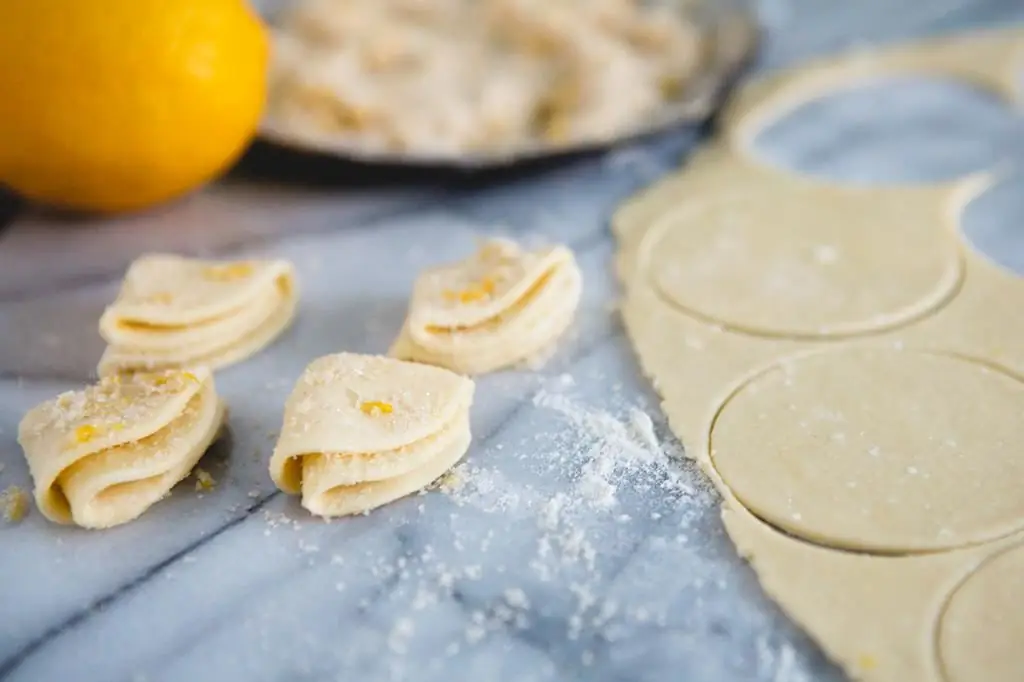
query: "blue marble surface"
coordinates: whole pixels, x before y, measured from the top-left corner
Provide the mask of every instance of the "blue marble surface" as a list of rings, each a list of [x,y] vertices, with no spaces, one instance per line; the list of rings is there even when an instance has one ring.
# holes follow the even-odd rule
[[[202,462],[218,481],[215,490],[198,494],[190,478],[134,524],[99,533],[54,526],[34,512],[20,523],[0,526],[0,680],[19,681],[325,680],[703,682],[838,682],[844,678],[765,596],[722,532],[714,498],[662,422],[654,394],[639,374],[616,318],[608,214],[617,202],[676,166],[699,136],[682,131],[598,156],[491,179],[351,188],[231,180],[167,209],[141,216],[77,225],[41,212],[22,215],[0,237],[0,485],[30,486],[27,469],[15,441],[17,422],[29,406],[88,380],[102,347],[95,328],[99,312],[115,293],[124,266],[140,252],[157,249],[224,255],[271,253],[295,261],[304,286],[297,325],[268,351],[217,376],[231,409],[231,432]],[[309,518],[294,500],[275,491],[265,471],[285,396],[310,358],[338,350],[384,352],[399,327],[412,277],[423,266],[461,256],[484,233],[564,242],[576,249],[587,281],[574,331],[543,370],[506,372],[480,379],[473,415],[474,443],[454,489],[413,497],[364,517],[326,523]],[[944,82],[888,83],[823,99],[770,128],[758,142],[758,152],[779,165],[855,182],[934,178],[999,164],[1008,169],[1002,182],[968,207],[961,222],[969,242],[1005,267],[1024,273],[1024,170],[1024,136],[1012,104]],[[849,46],[1024,20],[1024,5],[1016,1],[916,0],[764,0],[759,7],[768,35],[759,68],[776,68]],[[637,414],[652,416],[658,445],[637,432]]]

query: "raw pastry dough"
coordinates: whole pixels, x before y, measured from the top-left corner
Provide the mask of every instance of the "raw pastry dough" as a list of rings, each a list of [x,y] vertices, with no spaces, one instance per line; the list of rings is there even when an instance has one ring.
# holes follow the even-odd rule
[[[224,420],[224,408],[208,369],[177,370],[108,377],[83,391],[67,392],[30,410],[20,423],[18,440],[24,450],[34,483],[34,497],[42,514],[57,523],[74,523],[87,528],[107,528],[133,520],[166,495],[175,484],[187,476],[218,434]]]
[[[981,599],[990,607],[996,594],[1008,597],[1020,593],[1020,580],[991,583],[995,593],[987,591],[958,614],[946,607],[960,584],[989,583],[983,571],[974,572],[986,558],[1008,547],[1024,548],[1024,534],[978,547],[918,555],[880,556],[831,549],[803,542],[775,531],[728,498],[722,519],[740,554],[750,560],[766,593],[816,638],[831,657],[843,666],[852,679],[874,682],[1020,682],[1019,650],[1002,659],[983,658],[979,655],[1008,653],[1004,643],[1011,641],[1019,649],[1020,638],[1019,601],[1004,601],[1004,610],[992,609],[991,618],[979,617],[975,607]],[[936,645],[937,634],[959,646],[977,637],[979,629],[989,633],[992,648],[980,647],[971,652],[949,650],[947,642]],[[952,677],[949,657],[960,656],[966,676]],[[939,665],[940,658],[947,659],[945,676]]]
[[[942,616],[939,632],[939,649],[942,665],[949,682],[971,682],[982,679],[992,682],[1010,682],[1024,677],[1024,649],[1021,645],[1020,633],[1024,631],[1024,554],[1024,545],[1019,545],[990,559],[960,585],[952,596]]]
[[[100,321],[100,333],[109,345],[100,362],[98,370],[101,376],[121,371],[146,370],[204,365],[215,369],[246,359],[269,344],[286,329],[294,317],[297,296],[293,267],[285,261],[218,262],[189,259],[173,255],[156,254],[141,257],[131,265],[116,301],[104,311]]]
[[[313,514],[326,517],[362,513],[419,490],[440,477],[464,455],[470,443],[469,411],[474,391],[474,382],[444,369],[382,357],[343,353],[319,358],[309,365],[286,403],[283,427],[270,463],[270,474],[277,486],[288,494],[302,494],[302,504]]]
[[[769,167],[749,154],[746,143],[778,112],[839,85],[891,74],[958,77],[1014,99],[1012,56],[1024,42],[1020,29],[958,37],[835,59],[771,77],[743,88],[724,114],[721,139],[694,155],[685,168],[621,206],[612,223],[620,245],[617,266],[625,291],[623,319],[644,371],[653,379],[672,427],[721,492],[725,527],[768,591],[853,678],[874,682],[1008,682],[1021,680],[1024,622],[1012,608],[1022,591],[1020,550],[998,554],[1024,543],[1020,444],[1024,439],[1024,281],[988,262],[965,245],[956,222],[964,206],[993,180],[986,172],[952,182],[885,187],[841,186]]]
[[[394,357],[443,366],[463,374],[481,374],[509,366],[538,355],[557,341],[571,324],[581,296],[582,277],[571,250],[561,246],[548,247],[535,251],[525,251],[511,241],[495,238],[484,243],[476,254],[461,262],[426,271],[416,281],[406,322],[390,353]]]
[[[867,203],[863,191],[832,187],[828,190],[757,168],[747,168],[730,183],[748,181],[753,189],[681,204],[652,225],[643,247],[653,285],[666,301],[691,315],[725,327],[759,335],[812,338],[858,335],[896,326],[933,311],[950,297],[961,279],[961,259],[954,241],[932,238],[943,208],[935,191],[879,192]]]
[[[759,516],[794,535],[829,546],[894,553],[952,548],[999,538],[1024,527],[1024,496],[1018,493],[1024,477],[1024,457],[1007,457],[1007,448],[1023,434],[1024,385],[1017,379],[983,364],[948,355],[865,349],[823,352],[785,360],[746,381],[726,402],[714,420],[710,436],[710,459],[717,472],[743,505]]]

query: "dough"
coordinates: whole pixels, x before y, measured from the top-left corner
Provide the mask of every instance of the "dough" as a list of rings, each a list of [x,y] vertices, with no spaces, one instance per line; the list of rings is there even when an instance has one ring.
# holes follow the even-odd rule
[[[360,513],[413,493],[439,478],[465,454],[470,442],[469,410],[474,392],[474,383],[445,369],[381,357],[344,353],[322,357],[309,365],[286,403],[283,428],[270,463],[270,473],[276,485],[286,493],[302,495],[302,504],[313,514],[326,517]]]
[[[389,354],[394,357],[442,366],[463,374],[480,374],[507,367],[539,355],[557,341],[570,326],[581,296],[582,276],[571,251],[561,245],[530,252],[507,240],[495,239],[483,243],[477,253],[464,261],[426,271],[416,281],[406,322]]]
[[[725,327],[757,335],[812,338],[859,335],[893,327],[933,311],[952,295],[961,278],[961,257],[954,241],[933,238],[942,207],[933,191],[880,192],[866,203],[865,192],[840,188],[824,189],[754,168],[747,169],[753,189],[683,204],[661,216],[651,227],[643,247],[645,264],[657,292],[668,302],[688,314]]]
[[[158,254],[141,257],[131,265],[116,301],[104,311],[100,321],[100,333],[109,345],[97,369],[102,376],[122,371],[196,366],[221,367],[246,359],[268,345],[287,328],[294,316],[297,298],[293,267],[285,261],[214,262]]]
[[[1024,649],[1021,645],[1020,633],[1024,631],[1024,554],[1024,545],[1017,546],[990,559],[964,581],[955,591],[942,616],[939,632],[939,653],[948,682],[971,682],[982,679],[988,682],[1018,682],[1024,674]]]
[[[880,556],[830,549],[804,542],[773,530],[746,511],[741,505],[727,502],[723,511],[723,521],[740,554],[749,560],[767,594],[819,641],[828,655],[842,666],[852,679],[878,682],[1019,682],[1020,676],[999,677],[994,674],[1002,665],[1013,664],[1014,658],[997,661],[989,659],[969,677],[951,679],[941,673],[936,645],[938,623],[951,594],[987,557],[1009,546],[1022,546],[1024,534],[978,547],[927,554],[896,556]],[[990,633],[995,640],[1020,642],[1020,633],[1011,617]],[[996,649],[981,649],[978,653],[991,652]]]
[[[1024,385],[1017,379],[978,363],[951,356],[906,351],[861,349],[823,352],[783,361],[750,379],[726,401],[715,419],[710,437],[710,457],[715,469],[743,505],[762,518],[796,536],[832,547],[898,553],[944,549],[996,539],[1024,527],[1024,497],[1018,493],[1024,477],[1024,457],[1006,455],[1024,432]]]
[[[224,418],[224,407],[216,392],[212,376],[207,368],[188,371],[168,371],[108,377],[84,390],[65,393],[30,410],[20,422],[18,439],[24,451],[34,483],[34,498],[44,517],[59,523],[74,523],[87,528],[105,528],[132,521],[169,493],[173,486],[188,475],[220,431]]]
[[[1020,559],[1014,554],[1007,569],[993,557],[1024,542],[1024,504],[1019,493],[1024,435],[1024,280],[990,263],[964,242],[956,222],[964,206],[993,180],[984,172],[952,182],[882,187],[837,185],[770,167],[752,156],[746,145],[763,125],[784,110],[835,87],[880,76],[920,74],[959,78],[1014,98],[1012,56],[1024,43],[1024,32],[1018,29],[955,37],[834,59],[765,78],[742,89],[724,114],[721,138],[689,159],[685,168],[625,203],[612,220],[619,247],[616,266],[625,289],[622,317],[643,369],[661,394],[670,425],[722,494],[726,529],[769,593],[853,678],[870,682],[957,682],[1020,679],[1024,623],[1010,605],[1020,600]]]

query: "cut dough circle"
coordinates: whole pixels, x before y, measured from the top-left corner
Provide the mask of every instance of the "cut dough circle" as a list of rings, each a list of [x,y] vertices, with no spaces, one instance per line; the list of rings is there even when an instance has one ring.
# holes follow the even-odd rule
[[[749,334],[795,338],[842,337],[874,333],[895,327],[934,311],[953,295],[962,275],[962,260],[957,242],[942,232],[938,207],[927,208],[903,194],[879,193],[868,198],[860,192],[791,185],[782,181],[773,191],[726,195],[682,205],[655,221],[646,238],[641,262],[658,294],[669,304],[704,321]]]
[[[89,528],[105,528],[132,521],[165,496],[175,484],[187,476],[219,433],[226,410],[217,395],[209,369],[111,376],[84,390],[65,393],[30,410],[19,425],[19,437],[33,478],[36,504],[45,517],[59,523],[72,523]]]
[[[1024,460],[1015,449],[1023,436],[1024,386],[1020,380],[979,362],[947,355],[882,349],[861,348],[824,352],[784,360],[743,383],[722,406],[711,427],[709,454],[715,469],[740,502],[758,516],[792,534],[826,546],[886,553],[922,552],[965,546],[1001,537],[1024,527],[1024,497],[1020,493],[1020,481],[1024,479]]]
[[[1024,674],[1024,648],[1019,635],[1024,630],[1024,545],[1018,545],[991,558],[975,571],[955,590],[940,620],[938,638],[939,656],[947,682],[1019,682]]]
[[[130,266],[116,301],[104,311],[99,324],[100,334],[109,345],[100,362],[97,372],[102,376],[127,371],[149,370],[193,366],[222,367],[242,360],[256,353],[270,343],[286,329],[294,317],[297,295],[293,266],[285,261],[249,261],[227,262],[196,260],[173,255],[153,254],[141,257]]]
[[[474,392],[474,382],[445,369],[383,357],[342,353],[319,358],[308,366],[287,401],[281,433],[270,462],[270,474],[276,485],[286,493],[302,495],[302,505],[316,515],[328,517],[364,512],[419,490],[441,475],[464,455],[470,442],[469,412]]]

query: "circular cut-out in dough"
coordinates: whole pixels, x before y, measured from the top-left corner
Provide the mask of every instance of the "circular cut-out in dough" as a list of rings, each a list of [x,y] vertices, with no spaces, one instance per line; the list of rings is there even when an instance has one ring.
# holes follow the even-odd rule
[[[1021,224],[1021,218],[1024,214],[1024,170],[1019,168],[1001,178],[972,198],[963,210],[960,218],[961,234],[969,246],[997,265],[1019,276],[1024,276],[1024,231]]]
[[[724,482],[742,504],[763,519],[796,536],[825,546],[882,553],[913,553],[946,549],[996,539],[1024,527],[1024,497],[1020,493],[1020,481],[1024,479],[1024,462],[1019,449],[1024,430],[1024,382],[979,362],[949,355],[875,348],[830,351],[785,359],[746,381],[727,399],[712,422],[709,443],[711,461]]]
[[[1024,647],[1020,646],[1024,626],[1024,545],[1018,545],[991,558],[962,582],[952,595],[939,622],[938,642],[939,656],[947,682],[1019,682],[1024,672]]]
[[[930,183],[950,180],[989,168],[1003,158],[1005,143],[1017,136],[1019,121],[1004,99],[992,91],[953,79],[904,75],[856,83],[849,87],[839,86],[811,97],[758,124],[739,141],[759,161],[781,169],[843,183],[869,184]],[[937,134],[944,143],[935,144]]]
[[[962,257],[955,239],[944,233],[934,217],[913,209],[913,203],[896,196],[865,197],[859,193],[817,189],[718,197],[705,202],[684,205],[664,216],[650,229],[641,258],[655,290],[670,304],[695,317],[720,326],[755,335],[794,338],[824,338],[863,335],[894,328],[924,316],[942,306],[955,293],[962,275]]]

